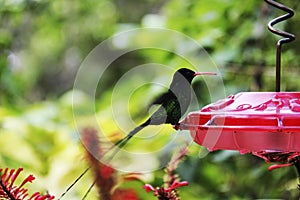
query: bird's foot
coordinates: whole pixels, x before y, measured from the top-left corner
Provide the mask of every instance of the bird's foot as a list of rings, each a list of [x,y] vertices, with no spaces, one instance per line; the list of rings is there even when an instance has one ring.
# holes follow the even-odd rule
[[[179,123],[174,125],[173,124],[173,128],[176,130],[181,130],[181,127]]]

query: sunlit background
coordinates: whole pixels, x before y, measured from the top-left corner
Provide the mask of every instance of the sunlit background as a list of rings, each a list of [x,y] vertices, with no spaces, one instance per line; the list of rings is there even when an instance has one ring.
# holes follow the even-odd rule
[[[262,0],[243,1],[235,0],[205,0],[201,1],[183,0],[82,0],[0,0],[0,164],[0,168],[14,168],[23,167],[25,172],[34,174],[38,179],[30,186],[30,190],[46,191],[59,197],[65,190],[88,166],[73,115],[73,86],[78,69],[84,60],[95,47],[113,35],[138,28],[157,28],[174,30],[191,38],[204,48],[194,49],[201,56],[204,49],[219,71],[225,88],[219,94],[209,94],[205,80],[201,77],[193,82],[200,107],[212,102],[211,96],[223,97],[243,91],[275,91],[275,63],[276,43],[279,37],[272,34],[267,30],[267,22],[283,13],[269,6]],[[237,152],[229,151],[217,151],[201,157],[206,150],[193,143],[189,147],[189,152],[177,170],[180,178],[190,182],[188,187],[180,188],[180,196],[184,199],[244,199],[271,198],[294,199],[298,198],[297,175],[293,168],[284,168],[270,172],[266,171],[268,166],[263,160],[250,155],[241,155]],[[171,80],[172,73],[159,71],[159,66],[155,65],[153,73],[145,73],[143,78],[137,75],[114,91],[115,87],[122,76],[134,68],[149,63],[155,63],[175,69],[182,67],[193,68],[190,63],[174,53],[155,49],[143,49],[127,53],[115,60],[105,72],[96,92],[96,103],[86,94],[76,91],[74,105],[80,112],[80,127],[89,126],[89,119],[95,116],[90,114],[90,106],[94,105],[99,122],[108,135],[123,132],[116,139],[120,138],[124,132],[118,125],[111,114],[112,95],[118,90],[116,103],[121,107],[128,108],[130,116],[122,110],[117,114],[128,131],[134,127],[134,123],[141,123],[147,116],[149,103],[166,88],[156,85],[147,84],[135,91],[130,98],[126,92],[132,88],[137,80],[163,83],[167,86]],[[276,26],[296,35],[296,41],[284,45],[282,56],[282,77],[281,88],[285,91],[299,91],[300,87],[299,72],[300,51],[299,40],[300,36],[298,26],[300,22],[298,2],[290,0],[283,2],[288,6],[294,8],[296,13],[294,17]],[[161,186],[164,171],[160,169],[144,175],[143,180],[126,183],[121,187],[131,187],[143,199],[155,199],[154,195],[142,189],[143,183],[150,183],[155,186]],[[174,130],[168,125],[160,127],[162,133],[147,145],[137,139],[128,144],[128,149],[148,151],[152,148],[159,148],[169,141]],[[89,173],[67,193],[65,199],[81,199],[93,180],[93,174]],[[130,40],[118,40],[113,44],[118,48],[125,48],[134,43],[144,46],[149,42],[149,35],[136,33]],[[203,70],[214,71],[210,61],[203,59]],[[161,162],[160,157],[151,157],[149,165]],[[94,187],[87,199],[94,199],[98,196]],[[185,46],[177,46],[178,50],[184,52],[190,50]],[[215,83],[217,93],[219,84]],[[133,121],[125,121],[129,117]]]

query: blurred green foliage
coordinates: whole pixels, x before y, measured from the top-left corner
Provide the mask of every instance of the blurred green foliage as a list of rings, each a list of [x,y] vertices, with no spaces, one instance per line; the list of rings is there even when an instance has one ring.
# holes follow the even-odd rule
[[[246,1],[232,0],[206,0],[202,1],[184,0],[143,0],[139,1],[129,0],[71,0],[0,0],[0,161],[1,167],[23,167],[37,176],[40,189],[46,189],[57,196],[85,169],[86,163],[73,117],[72,98],[72,89],[77,70],[84,59],[95,46],[114,34],[135,28],[154,27],[176,30],[192,38],[204,47],[221,71],[227,94],[235,94],[240,91],[275,91],[275,47],[278,37],[267,31],[267,24],[269,20],[284,13],[267,5],[261,0]],[[181,178],[190,182],[188,187],[179,189],[182,199],[245,199],[270,198],[293,199],[298,198],[296,172],[291,168],[287,168],[268,172],[266,164],[260,159],[250,155],[241,155],[237,152],[221,151],[210,153],[201,159],[197,156],[200,147],[192,143],[190,153],[178,169]],[[103,128],[109,132],[120,131],[111,114],[111,99],[114,87],[121,76],[137,65],[148,63],[157,63],[175,68],[182,65],[189,66],[187,62],[172,53],[150,49],[145,49],[126,54],[112,63],[112,67],[106,71],[104,80],[97,92],[96,113]],[[285,4],[295,9],[296,16],[276,26],[297,35],[294,43],[284,44],[282,56],[282,91],[296,91],[300,89],[300,81],[297,76],[300,71],[298,66],[300,49],[298,44],[300,36],[297,24],[300,23],[298,1],[286,0]],[[160,89],[145,86],[134,94],[129,105],[122,98],[122,94],[118,94],[116,103],[122,108],[128,107],[131,117],[139,123],[148,114],[144,111],[153,98],[159,94]],[[160,148],[170,139],[171,127],[166,127],[158,139],[146,144],[137,139],[127,146],[133,149],[143,149]],[[88,96],[78,93],[75,108],[81,112],[81,126],[87,125],[91,117],[88,105],[92,103]],[[80,199],[92,181],[93,177],[85,177],[68,194],[67,199]],[[204,81],[200,79],[194,85],[197,91],[205,91],[197,96],[201,106],[211,102]],[[163,171],[157,170],[146,180],[154,185],[162,184]],[[151,80],[164,80],[167,84],[170,79],[170,74],[158,72],[144,76]],[[142,183],[134,182],[131,186],[136,188],[143,199],[153,199],[152,194],[147,194],[141,189]],[[127,90],[134,86],[135,80],[145,77],[134,77],[134,81],[122,86],[125,96]],[[147,36],[135,35],[136,42],[147,42]],[[121,118],[125,112],[121,110],[118,114]],[[142,89],[149,93],[146,99]],[[88,198],[95,198],[93,191]],[[129,122],[128,129],[133,128]]]

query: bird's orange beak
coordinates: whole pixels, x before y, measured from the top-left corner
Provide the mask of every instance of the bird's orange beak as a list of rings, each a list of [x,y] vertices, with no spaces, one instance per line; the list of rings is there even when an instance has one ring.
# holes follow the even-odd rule
[[[217,75],[217,73],[215,72],[195,72],[194,76],[203,75]]]

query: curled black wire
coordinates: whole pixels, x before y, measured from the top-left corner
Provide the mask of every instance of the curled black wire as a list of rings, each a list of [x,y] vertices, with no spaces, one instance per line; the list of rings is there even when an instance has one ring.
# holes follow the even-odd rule
[[[295,35],[275,28],[273,26],[278,23],[286,20],[292,17],[293,17],[294,13],[293,9],[290,8],[284,5],[272,0],[266,0],[264,1],[271,5],[286,12],[287,12],[287,14],[280,16],[272,20],[268,23],[268,29],[273,33],[280,36],[284,37],[277,42],[276,64],[276,92],[280,92],[280,80],[281,74],[280,76],[281,70],[281,47],[283,43],[287,43],[292,41],[295,39]]]

